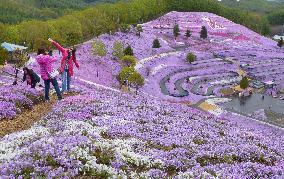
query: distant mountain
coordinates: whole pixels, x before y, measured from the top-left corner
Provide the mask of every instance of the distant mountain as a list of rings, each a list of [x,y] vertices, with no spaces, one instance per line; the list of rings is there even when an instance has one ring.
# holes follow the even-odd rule
[[[274,10],[284,6],[284,0],[217,0],[221,3],[229,6],[232,7],[247,11],[258,12],[256,13],[264,14],[272,12]]]
[[[5,23],[9,23],[11,24],[20,22],[25,20],[36,19],[40,19],[45,20],[59,17],[74,10],[79,10],[95,4],[101,2],[114,2],[118,0],[0,0],[0,22]]]
[[[230,7],[236,8],[243,11],[252,12],[259,16],[261,16],[266,17],[270,25],[271,30],[270,34],[273,35],[278,34],[282,34],[282,26],[284,22],[284,0],[233,0],[218,0],[220,4],[221,3]]]

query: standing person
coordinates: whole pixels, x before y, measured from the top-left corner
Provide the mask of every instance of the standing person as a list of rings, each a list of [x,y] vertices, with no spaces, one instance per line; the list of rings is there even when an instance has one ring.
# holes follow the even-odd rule
[[[72,48],[65,49],[59,44],[53,40],[52,39],[48,39],[62,54],[62,56],[60,72],[62,75],[62,90],[61,92],[69,91],[70,89],[71,78],[73,75],[74,74],[73,69],[73,62],[78,69],[79,67],[79,65],[76,60],[76,49]]]
[[[38,51],[37,55],[36,60],[40,66],[40,69],[41,77],[44,81],[45,89],[45,100],[48,101],[50,100],[49,96],[50,84],[51,82],[54,87],[59,101],[60,100],[62,99],[62,96],[56,78],[52,78],[48,77],[50,76],[49,74],[52,70],[52,63],[56,61],[54,58],[46,54],[45,49],[43,48],[39,48]]]
[[[26,67],[23,68],[24,74],[22,82],[27,81],[27,84],[32,86],[31,87],[31,88],[35,88],[36,84],[40,82],[40,77],[31,69],[29,69]]]

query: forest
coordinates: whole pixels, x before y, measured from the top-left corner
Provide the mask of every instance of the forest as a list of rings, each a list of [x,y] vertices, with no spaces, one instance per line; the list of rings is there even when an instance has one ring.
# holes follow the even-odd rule
[[[173,10],[180,11],[204,11],[211,12],[229,19],[237,23],[244,25],[253,30],[264,35],[269,34],[269,24],[266,18],[255,14],[231,8],[221,4],[214,0],[208,0],[204,1],[196,0],[131,0],[133,1],[126,2],[108,3],[100,4],[78,11],[74,11],[58,18],[45,21],[39,20],[29,20],[16,24],[0,24],[0,41],[20,44],[28,46],[30,50],[34,50],[41,46],[47,45],[48,44],[46,40],[50,37],[57,40],[65,46],[69,46],[80,43],[103,33],[109,33],[117,31],[122,25],[134,25],[151,20],[168,12]],[[44,3],[36,6],[50,6]],[[72,2],[68,4],[71,6]]]
[[[13,24],[21,22],[25,20],[37,19],[40,20],[45,20],[57,18],[63,15],[68,14],[76,10],[81,10],[88,7],[96,4],[102,2],[115,2],[118,0],[12,0],[14,1],[8,0],[0,0],[0,22],[4,23]]]

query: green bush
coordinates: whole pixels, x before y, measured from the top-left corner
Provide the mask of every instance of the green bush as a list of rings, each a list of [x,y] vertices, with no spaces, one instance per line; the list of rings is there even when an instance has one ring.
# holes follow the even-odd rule
[[[135,57],[133,56],[125,55],[127,56],[122,57],[121,61],[122,61],[123,66],[128,67],[134,67],[136,65],[136,61],[137,61]]]
[[[99,40],[97,40],[93,42],[93,54],[96,55],[100,56],[101,57],[105,56],[106,54],[107,53],[105,44],[101,41]]]
[[[192,53],[188,53],[186,57],[186,61],[191,64],[193,62],[196,60],[196,56]]]
[[[130,75],[128,79],[128,81],[130,85],[131,86],[137,89],[143,86],[144,84],[144,79],[142,75],[135,71],[135,72]]]
[[[121,59],[122,58],[124,54],[123,53],[123,48],[124,50],[123,45],[121,42],[117,41],[118,42],[114,42],[113,46],[113,50],[112,55],[118,59]]]
[[[135,70],[133,67],[124,67],[119,73],[117,77],[117,78],[120,83],[120,84],[125,85],[126,83],[126,81],[128,81],[129,76],[136,71]]]
[[[126,83],[132,87],[136,88],[137,90],[140,86],[141,88],[144,84],[144,80],[143,76],[142,76],[132,67],[124,67],[119,73],[117,78],[121,85],[126,85]]]

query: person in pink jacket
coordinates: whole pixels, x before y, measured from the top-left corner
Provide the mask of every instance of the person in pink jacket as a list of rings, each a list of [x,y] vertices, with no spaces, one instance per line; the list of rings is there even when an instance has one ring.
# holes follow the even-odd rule
[[[62,53],[62,57],[61,62],[60,72],[62,75],[62,88],[61,92],[68,91],[70,90],[71,77],[72,77],[74,73],[73,68],[73,62],[78,69],[79,67],[79,65],[76,60],[76,54],[75,56],[76,49],[70,48],[68,49],[64,48],[59,44],[53,40],[49,38],[48,40]]]
[[[60,100],[62,99],[62,96],[56,78],[51,78],[50,79],[49,74],[52,70],[52,63],[53,63],[57,60],[52,57],[46,54],[46,52],[44,48],[39,48],[38,51],[36,58],[37,63],[40,65],[40,71],[41,77],[44,81],[45,87],[45,100],[48,101],[51,99],[49,98],[50,82],[53,85],[57,95],[59,101]]]

